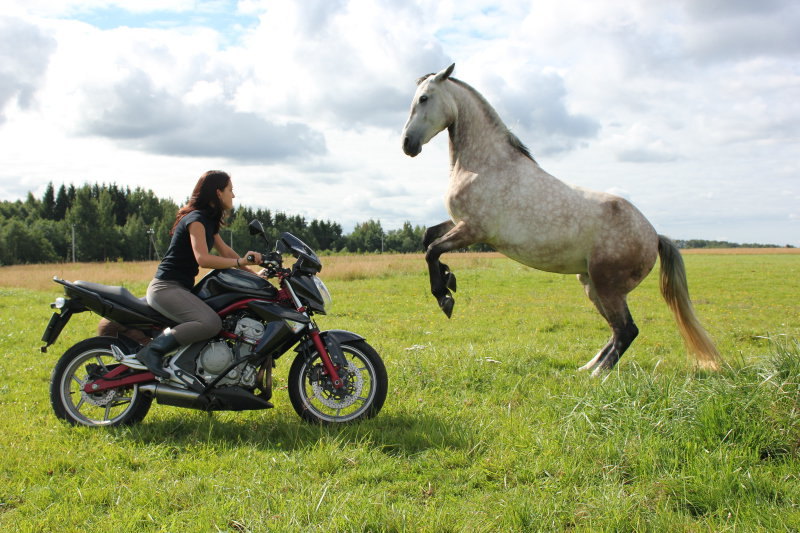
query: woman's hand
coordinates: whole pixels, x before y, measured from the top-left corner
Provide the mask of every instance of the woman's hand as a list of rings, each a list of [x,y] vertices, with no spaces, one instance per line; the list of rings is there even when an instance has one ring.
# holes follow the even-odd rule
[[[240,265],[244,266],[253,265],[259,265],[262,261],[262,257],[260,253],[253,251],[248,251],[243,257],[240,261]],[[252,261],[250,260],[251,256],[253,259]]]

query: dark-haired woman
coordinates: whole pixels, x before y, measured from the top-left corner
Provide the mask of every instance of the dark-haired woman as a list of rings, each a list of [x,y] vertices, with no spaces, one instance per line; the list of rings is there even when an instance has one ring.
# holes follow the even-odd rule
[[[246,265],[258,265],[261,261],[261,254],[250,251],[242,258],[224,242],[219,234],[225,213],[232,209],[234,197],[230,175],[221,171],[208,171],[200,177],[188,203],[179,210],[171,233],[172,237],[170,245],[158,268],[155,277],[148,286],[146,298],[149,305],[178,324],[161,334],[137,353],[136,357],[157,377],[170,377],[163,365],[163,356],[181,346],[211,338],[221,329],[221,320],[217,313],[191,292],[200,267],[213,269],[238,268],[249,270]],[[256,261],[250,262],[245,258],[250,254]],[[212,248],[220,255],[210,254]]]

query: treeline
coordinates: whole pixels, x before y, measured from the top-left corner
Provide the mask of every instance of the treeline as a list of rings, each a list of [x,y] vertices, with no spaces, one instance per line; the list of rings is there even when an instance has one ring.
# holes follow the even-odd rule
[[[694,239],[688,240],[676,240],[674,241],[677,247],[683,249],[698,249],[707,248],[711,249],[720,248],[778,248],[782,247],[791,248],[795,247],[789,244],[782,246],[771,244],[745,243],[742,244],[725,241]]]
[[[169,233],[179,206],[170,200],[158,199],[151,190],[110,185],[60,186],[57,191],[51,182],[40,199],[28,192],[26,201],[0,201],[0,265],[70,261],[134,261],[159,259],[169,245]],[[263,222],[271,244],[283,230],[293,233],[317,251],[360,253],[421,252],[424,227],[405,222],[402,228],[384,231],[379,220],[370,220],[356,225],[352,232],[344,235],[340,223],[323,220],[307,220],[302,216],[240,206],[234,212],[221,232],[224,240],[240,253],[250,250],[264,250],[266,245],[259,239],[250,235],[247,226],[252,219]],[[675,241],[679,248],[698,248],[779,247],[775,245],[691,239]],[[475,245],[468,248],[473,251],[492,250],[487,245]]]
[[[78,187],[61,185],[57,191],[51,182],[40,199],[28,192],[26,201],[0,201],[0,265],[70,261],[133,261],[157,259],[165,252],[170,240],[169,233],[179,206],[170,200],[159,199],[149,190],[101,184],[85,185]],[[372,220],[356,225],[352,233],[344,235],[340,223],[322,220],[307,221],[303,216],[239,206],[219,233],[241,254],[248,250],[265,250],[264,241],[250,235],[247,226],[251,220],[258,219],[263,223],[272,244],[283,230],[293,233],[317,251],[362,253],[369,252],[420,252],[424,227],[412,226],[408,221],[400,229],[385,231],[378,220]]]

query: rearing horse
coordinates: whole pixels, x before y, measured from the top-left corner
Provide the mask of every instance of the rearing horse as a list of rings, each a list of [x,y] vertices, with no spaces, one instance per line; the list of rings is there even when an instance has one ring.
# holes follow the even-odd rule
[[[661,261],[660,287],[663,296],[674,315],[687,347],[703,368],[718,369],[721,358],[712,341],[695,316],[689,297],[684,266],[680,253],[671,241],[657,233],[651,224],[631,203],[620,197],[565,184],[543,170],[516,136],[507,128],[491,105],[472,86],[451,77],[455,64],[440,72],[420,78],[403,135],[403,151],[412,158],[420,153],[423,145],[444,129],[448,129],[451,167],[449,188],[445,201],[451,219],[427,229],[424,239],[432,293],[447,316],[451,316],[454,304],[451,292],[456,290],[455,276],[439,260],[441,254],[477,243],[485,243],[518,262],[543,271],[577,275],[587,295],[612,329],[612,339],[580,370],[591,370],[594,375],[613,368],[638,334],[625,298],[650,272],[659,256]]]

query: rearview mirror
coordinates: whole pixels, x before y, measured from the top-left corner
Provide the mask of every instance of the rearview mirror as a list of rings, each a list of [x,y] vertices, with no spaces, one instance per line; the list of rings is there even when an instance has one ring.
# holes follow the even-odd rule
[[[262,223],[259,220],[255,219],[249,223],[248,228],[250,235],[257,235],[259,234],[264,235],[265,231]]]

